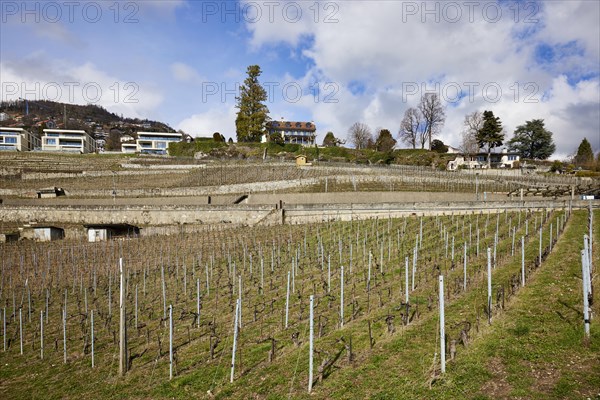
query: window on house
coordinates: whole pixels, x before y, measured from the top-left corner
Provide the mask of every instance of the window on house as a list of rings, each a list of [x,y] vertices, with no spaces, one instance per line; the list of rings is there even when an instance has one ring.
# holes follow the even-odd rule
[[[17,142],[17,138],[15,137],[6,137],[5,139],[5,143],[10,144],[16,144]]]
[[[56,139],[52,138],[49,138],[46,140],[46,144],[49,145],[56,145]]]

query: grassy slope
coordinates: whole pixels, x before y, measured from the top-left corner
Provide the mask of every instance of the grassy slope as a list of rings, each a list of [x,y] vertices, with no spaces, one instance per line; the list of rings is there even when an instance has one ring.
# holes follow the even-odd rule
[[[448,363],[446,376],[438,377],[431,386],[433,355],[438,345],[436,334],[438,321],[435,310],[408,328],[401,328],[397,320],[397,333],[392,336],[383,333],[386,324],[380,320],[372,325],[376,342],[372,352],[363,350],[368,346],[366,319],[335,333],[335,337],[352,335],[357,354],[355,362],[350,366],[342,355],[330,377],[315,386],[312,396],[301,389],[306,386],[307,345],[299,353],[289,354],[276,366],[270,366],[263,370],[249,373],[219,393],[219,398],[247,398],[251,397],[282,398],[289,394],[294,398],[337,398],[342,399],[365,398],[378,399],[419,398],[576,398],[597,396],[600,385],[599,331],[592,326],[592,344],[588,347],[582,346],[581,289],[579,253],[586,224],[586,212],[575,212],[559,242],[540,269],[528,272],[528,284],[508,300],[505,311],[495,316],[491,327],[487,326],[485,315],[480,315],[481,321],[478,334],[474,326],[471,332],[475,339],[467,350],[458,345],[457,361]],[[455,324],[462,320],[473,320],[485,301],[485,283],[480,280],[475,288],[447,303],[446,333],[456,338]],[[520,270],[520,257],[514,257],[494,271],[493,282],[503,282]],[[526,246],[526,264],[537,257],[538,242],[535,234]],[[316,348],[335,348],[335,338],[316,340]],[[597,213],[595,235],[600,229]],[[374,314],[371,318],[376,320],[382,316]]]
[[[463,384],[470,381],[465,394],[477,398],[529,398],[550,399],[600,397],[600,332],[597,327],[597,322],[592,324],[591,345],[585,346],[583,340],[581,270],[580,252],[586,227],[586,212],[575,212],[562,238],[532,282],[523,289],[512,305],[510,310],[496,321],[488,336],[466,352],[465,358],[451,368],[449,388],[457,392]],[[596,212],[594,237],[598,239],[600,230],[600,213]],[[596,289],[594,311],[598,316],[598,293]],[[595,254],[595,266],[600,261],[597,248]]]

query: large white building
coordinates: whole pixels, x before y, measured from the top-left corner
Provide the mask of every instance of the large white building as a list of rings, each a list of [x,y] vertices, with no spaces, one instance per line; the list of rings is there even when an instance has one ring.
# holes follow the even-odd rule
[[[299,122],[285,121],[282,117],[282,121],[271,121],[267,123],[266,128],[267,133],[263,136],[262,141],[265,142],[269,141],[271,135],[279,134],[285,144],[300,144],[306,146],[312,146],[315,144],[316,136],[316,125],[312,122]]]
[[[0,150],[25,151],[29,151],[40,148],[41,142],[39,138],[27,131],[21,128],[4,127],[0,127]]]
[[[132,152],[151,154],[167,154],[169,143],[181,142],[184,136],[180,133],[154,132],[137,132],[137,138],[135,145],[132,143],[123,143],[121,148],[123,153],[134,153]]]
[[[92,153],[96,151],[96,143],[94,139],[83,130],[46,129],[43,129],[44,134],[42,137],[42,151],[49,151],[77,152],[81,153]]]

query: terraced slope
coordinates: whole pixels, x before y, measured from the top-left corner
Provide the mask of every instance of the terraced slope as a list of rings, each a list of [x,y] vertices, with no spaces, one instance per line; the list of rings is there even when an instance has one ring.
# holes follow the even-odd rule
[[[7,310],[8,351],[0,353],[0,398],[253,398],[384,399],[445,398],[593,398],[600,385],[599,330],[594,318],[590,344],[583,346],[579,252],[586,227],[587,211],[575,211],[568,219],[564,210],[524,211],[511,213],[407,218],[208,231],[204,233],[93,244],[76,242],[2,245],[2,308]],[[122,255],[129,272],[127,304],[131,369],[123,379],[118,376],[117,260]],[[446,327],[448,364],[446,374],[439,372],[439,326],[437,282],[440,274],[445,276]],[[315,359],[313,392],[308,395],[308,295],[315,294]],[[239,335],[233,384],[230,380],[234,304],[240,290],[238,278],[242,282],[243,322]],[[174,306],[175,377],[169,381],[168,329],[163,316],[164,300]],[[49,319],[45,329],[45,358],[40,360],[39,320],[48,286],[50,290]],[[414,247],[419,249],[408,310],[405,297],[405,256],[411,266]],[[487,247],[494,254],[491,326],[487,314]],[[89,310],[95,310],[96,366],[91,369]],[[60,318],[64,303],[68,303],[66,364],[63,359],[63,332]],[[200,325],[196,325],[196,278],[202,283],[202,306]],[[526,287],[520,287],[521,236],[525,243]],[[286,277],[292,272],[288,328],[284,326],[286,303]],[[344,325],[340,326],[341,265],[344,269]],[[19,305],[24,323],[24,353],[19,352]],[[595,243],[600,243],[600,213],[595,214]],[[467,282],[463,282],[463,247],[467,248]],[[33,318],[28,320],[28,290],[32,292]],[[539,227],[542,231],[543,264],[539,265]],[[133,312],[139,292],[139,315]],[[600,265],[597,245],[594,264]],[[595,316],[599,305],[596,290]],[[210,292],[203,282],[210,281]]]

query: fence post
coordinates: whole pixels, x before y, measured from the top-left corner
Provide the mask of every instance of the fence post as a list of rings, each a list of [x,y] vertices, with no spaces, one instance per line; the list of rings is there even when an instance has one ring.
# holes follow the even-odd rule
[[[492,293],[492,288],[491,265],[491,250],[488,246],[487,251],[487,281],[488,297],[487,301],[488,315],[488,323],[491,324],[491,315]]]
[[[464,255],[463,278],[463,290],[466,291],[467,283],[467,244],[465,240],[464,247]]]
[[[441,367],[441,372],[445,374],[445,323],[444,316],[445,318],[444,311],[444,280],[443,275],[439,275],[439,290],[440,324],[440,345]]]
[[[524,288],[525,284],[525,253],[524,242],[524,238],[522,235],[521,240],[521,275],[522,285]]]
[[[408,305],[409,301],[409,258],[407,255],[405,258],[405,301]]]
[[[94,310],[91,310],[91,357],[91,365],[93,369],[95,365],[95,360],[94,355],[95,357],[94,350]]]
[[[313,311],[314,299],[314,295],[310,295],[309,318],[309,369],[308,390],[309,394],[312,390],[313,378],[313,361],[314,339],[314,318]]]
[[[234,333],[232,353],[231,371],[230,378],[230,382],[232,383],[234,378],[235,364],[235,357],[237,344],[238,328],[238,320],[240,303],[240,299],[237,299],[236,304],[234,322]]]
[[[119,327],[120,325],[119,334],[119,375],[124,376],[127,370],[127,354],[126,321],[125,294],[125,284],[123,262],[122,257],[119,260],[120,286],[120,318]]]
[[[288,326],[289,308],[290,288],[290,271],[288,271],[287,280],[286,300],[285,315],[285,327],[287,330]]]
[[[589,340],[590,334],[590,319],[589,314],[588,289],[588,284],[589,274],[587,260],[587,255],[585,250],[582,250],[581,253],[582,271],[583,293],[583,306],[584,328],[585,338]]]
[[[23,352],[23,338],[22,319],[22,308],[19,308],[19,324],[20,342],[20,353],[22,356]]]
[[[343,327],[344,323],[344,266],[341,266],[340,288],[340,327]]]
[[[43,361],[44,355],[44,329],[43,322],[44,324],[43,312],[44,311],[40,310],[40,357]]]
[[[169,305],[168,309],[169,317],[169,379],[170,381],[173,377],[173,322],[172,313],[173,309],[172,305]]]

